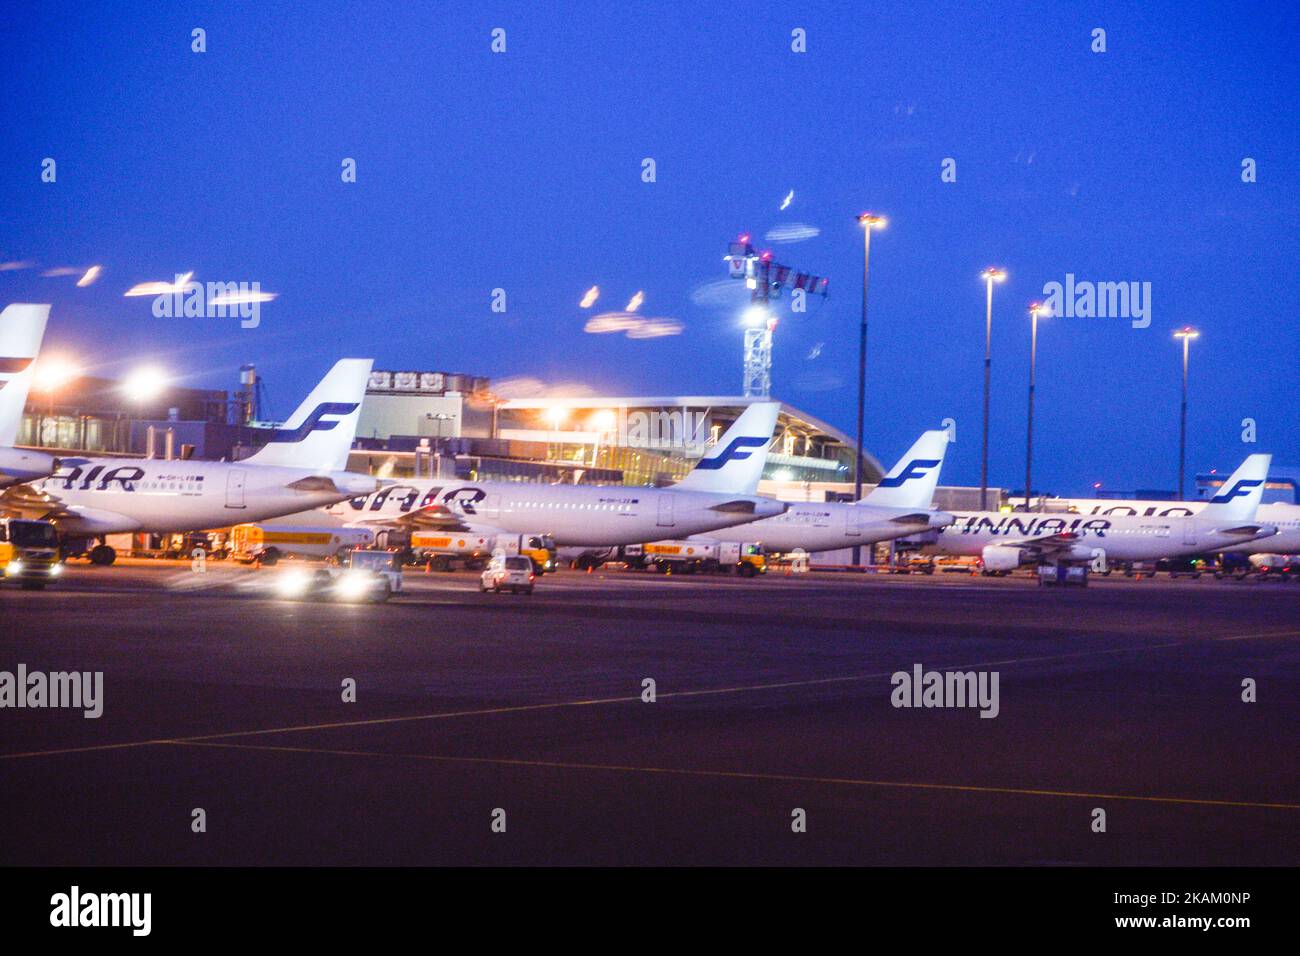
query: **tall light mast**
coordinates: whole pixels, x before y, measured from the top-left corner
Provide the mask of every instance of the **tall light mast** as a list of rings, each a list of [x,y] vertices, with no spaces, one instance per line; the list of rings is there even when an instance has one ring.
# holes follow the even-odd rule
[[[771,252],[757,252],[750,242],[750,236],[745,234],[730,244],[728,253],[724,258],[728,262],[730,278],[743,278],[751,292],[751,304],[744,316],[745,325],[743,355],[742,394],[746,397],[769,397],[771,390],[771,369],[773,334],[779,322],[769,306],[770,300],[780,298],[783,288],[788,285],[807,294],[826,296],[828,289],[828,279],[798,271],[773,261]]]

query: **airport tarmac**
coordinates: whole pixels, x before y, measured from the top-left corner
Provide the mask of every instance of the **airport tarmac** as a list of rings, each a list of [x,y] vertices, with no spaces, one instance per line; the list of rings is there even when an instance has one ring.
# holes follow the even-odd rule
[[[1087,589],[1039,589],[1032,580],[816,573],[755,579],[568,571],[542,579],[534,596],[478,594],[475,574],[407,574],[405,594],[382,606],[270,600],[246,585],[281,570],[127,562],[107,569],[75,565],[47,592],[0,591],[0,671],[103,671],[103,716],[86,720],[78,710],[5,709],[0,758],[6,837],[0,844],[0,865],[513,864],[1300,865],[1300,586],[1241,582],[1101,579]],[[998,672],[998,716],[985,720],[975,708],[894,708],[891,674],[922,669]],[[1258,702],[1242,702],[1243,679],[1256,681]],[[356,702],[342,701],[344,680],[356,680]],[[194,809],[205,812],[207,832],[192,832]],[[806,833],[791,830],[795,809],[806,812]],[[1095,808],[1105,810],[1105,832],[1093,832]],[[655,681],[656,700],[642,700],[644,679]]]

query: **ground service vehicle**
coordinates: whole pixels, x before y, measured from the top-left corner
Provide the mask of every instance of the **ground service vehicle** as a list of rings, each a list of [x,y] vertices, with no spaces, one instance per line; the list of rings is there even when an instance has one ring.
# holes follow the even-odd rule
[[[628,546],[622,549],[624,559],[632,566],[650,568],[665,572],[671,570],[679,573],[712,572],[730,573],[733,569],[738,575],[751,577],[766,572],[767,566],[762,546],[756,543],[727,542],[702,539],[672,540]]]
[[[1213,561],[1207,561],[1204,557],[1194,556],[1192,557],[1178,557],[1160,560],[1156,562],[1156,572],[1165,571],[1171,579],[1183,576],[1194,578],[1199,578],[1203,574],[1214,570]]]
[[[1089,570],[1088,566],[1076,564],[1042,564],[1037,569],[1038,579],[1040,586],[1076,586],[1087,587]]]
[[[245,562],[261,561],[263,565],[274,565],[281,557],[328,558],[341,557],[348,549],[368,547],[374,540],[374,532],[368,529],[360,528],[243,524],[234,527],[231,532],[231,557],[235,560]]]
[[[557,547],[554,537],[548,534],[520,534],[518,535],[498,535],[495,540],[495,547],[504,551],[507,556],[520,555],[531,559],[536,575],[557,570]]]
[[[53,522],[26,519],[0,518],[0,571],[6,579],[17,580],[23,589],[34,590],[43,589],[49,581],[61,573],[57,533]]]
[[[1272,554],[1251,554],[1249,558],[1249,566],[1254,569],[1254,573],[1258,578],[1282,581],[1295,580],[1300,574],[1300,556],[1294,555]]]
[[[493,551],[493,538],[477,534],[433,531],[412,531],[409,535],[408,545],[413,559],[425,562],[434,570],[450,571],[454,561],[462,561],[467,569],[479,570]]]
[[[277,581],[276,590],[283,597],[297,599],[325,598],[354,602],[362,601],[383,602],[402,590],[402,575],[399,551],[354,549],[347,552],[339,566],[310,569],[304,568],[285,572]]]
[[[481,573],[479,588],[481,592],[493,591],[499,593],[504,590],[532,594],[536,576],[531,559],[519,555],[494,557],[485,570]]]

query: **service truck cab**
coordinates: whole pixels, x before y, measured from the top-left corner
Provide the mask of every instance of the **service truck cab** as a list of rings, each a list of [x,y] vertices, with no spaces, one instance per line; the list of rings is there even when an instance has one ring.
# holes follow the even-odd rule
[[[36,590],[43,589],[50,580],[62,572],[56,526],[50,521],[10,518],[0,519],[0,572],[6,580],[17,580],[23,589]]]
[[[494,550],[502,550],[507,555],[518,555],[526,557],[532,561],[535,573],[539,575],[556,570],[558,551],[554,537],[549,534],[520,534],[518,535],[501,535],[496,538]]]

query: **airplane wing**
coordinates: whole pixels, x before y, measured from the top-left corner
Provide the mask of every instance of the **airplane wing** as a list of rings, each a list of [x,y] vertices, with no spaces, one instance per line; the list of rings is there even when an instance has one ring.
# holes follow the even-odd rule
[[[1067,550],[1079,541],[1078,534],[1071,532],[1063,532],[1002,542],[998,542],[999,545],[1032,550],[1040,554],[1048,555]]]
[[[890,518],[890,523],[909,524],[928,524],[930,519],[930,514],[926,512],[916,512],[914,513],[902,514]]]
[[[1262,525],[1245,525],[1223,529],[1216,529],[1216,534],[1233,535],[1257,539],[1271,536],[1278,533],[1278,529],[1272,526]]]
[[[0,489],[0,514],[12,517],[49,520],[55,522],[61,532],[70,530],[74,533],[87,534],[133,530],[139,527],[139,522],[126,515],[77,505],[69,505],[55,493],[39,490],[30,485],[22,484]]]
[[[0,491],[0,511],[6,515],[32,519],[54,519],[72,517],[73,513],[65,509],[60,499],[56,496],[39,490],[28,484],[18,484],[6,487]]]

